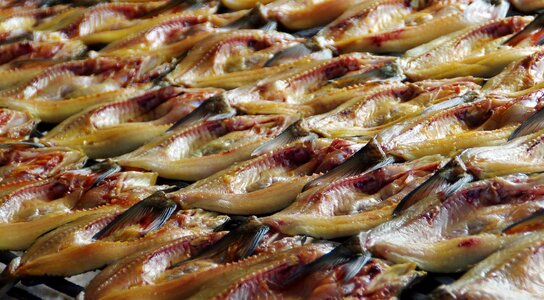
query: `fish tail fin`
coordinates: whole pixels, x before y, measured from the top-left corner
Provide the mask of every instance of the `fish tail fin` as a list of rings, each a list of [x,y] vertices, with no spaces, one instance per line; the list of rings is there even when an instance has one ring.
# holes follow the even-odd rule
[[[108,236],[120,229],[130,225],[140,223],[145,229],[144,234],[151,231],[159,229],[170,217],[174,213],[178,207],[175,202],[167,198],[163,191],[158,191],[134,205],[117,217],[105,227],[93,236],[94,241]]]
[[[396,160],[392,157],[388,157],[374,137],[362,148],[351,157],[341,164],[319,177],[309,182],[303,187],[303,191],[316,186],[335,181],[339,179],[348,177],[360,174],[370,169],[373,170],[392,163]]]

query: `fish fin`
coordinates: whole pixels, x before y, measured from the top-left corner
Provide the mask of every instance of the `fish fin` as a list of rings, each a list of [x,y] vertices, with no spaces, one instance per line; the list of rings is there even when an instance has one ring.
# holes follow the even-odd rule
[[[117,217],[105,227],[93,236],[93,240],[97,240],[106,237],[118,230],[127,226],[137,223],[144,223],[145,229],[144,234],[158,229],[167,221],[177,208],[177,204],[166,197],[164,192],[158,191],[138,203],[134,205]]]
[[[469,173],[465,173],[457,180],[451,184],[445,189],[443,193],[444,193],[445,197],[447,197],[451,195],[456,192],[467,184],[471,182],[475,179],[475,177]]]
[[[217,96],[213,96],[206,100],[201,105],[186,116],[178,121],[169,128],[166,132],[170,132],[178,128],[203,120],[217,120],[234,116],[236,114],[236,110],[229,105],[222,95]]]
[[[544,26],[544,14],[540,12],[540,14],[536,16],[534,20],[524,27],[524,29],[510,37],[510,38],[503,43],[505,45],[515,46],[517,44],[522,40],[530,36],[533,32],[537,30],[541,30]]]
[[[90,189],[96,186],[106,178],[115,173],[120,172],[122,168],[116,163],[110,160],[106,160],[106,161],[96,164],[87,168],[95,172],[101,172],[101,174],[95,178],[95,179],[89,188]]]
[[[266,15],[264,6],[260,3],[259,3],[242,17],[222,27],[222,28],[227,29],[247,29],[256,28],[264,25],[269,21]]]
[[[318,26],[316,27],[315,27],[298,31],[293,33],[294,36],[304,38],[310,38],[314,36],[321,30],[325,27],[323,26]]]
[[[270,67],[280,65],[284,63],[285,61],[289,61],[297,59],[308,55],[312,53],[313,51],[309,46],[303,43],[299,43],[295,45],[287,48],[277,53],[264,64],[264,67]]]
[[[403,211],[419,201],[435,193],[442,192],[447,196],[454,192],[475,178],[467,172],[463,162],[457,157],[451,160],[443,167],[415,189],[410,192],[400,201],[392,212],[392,216],[395,217],[399,216]]]
[[[529,216],[513,223],[502,230],[502,234],[514,234],[544,228],[544,209],[540,209]]]
[[[345,264],[344,269],[345,267],[345,274],[343,280],[344,283],[346,283],[356,276],[359,272],[368,262],[371,258],[371,254],[370,253],[365,251],[363,254],[358,254],[353,258]]]
[[[393,62],[384,65],[378,68],[366,71],[361,73],[345,76],[335,79],[330,80],[329,82],[340,88],[362,83],[369,82],[377,81],[392,80],[396,79],[401,80],[405,79],[404,73],[399,64],[395,62]]]
[[[512,140],[519,137],[534,133],[540,130],[544,129],[544,109],[537,112],[530,117],[525,121],[517,128],[514,131],[510,136],[508,140]]]
[[[251,219],[237,227],[215,243],[191,259],[197,258],[216,257],[219,255],[225,255],[234,259],[235,260],[239,260],[247,257],[252,254],[268,232],[269,231],[269,227]]]
[[[342,178],[348,177],[363,173],[371,168],[375,168],[389,164],[394,162],[394,158],[389,157],[385,154],[376,140],[373,137],[368,143],[351,157],[326,173],[309,182],[304,186],[303,191],[313,187],[321,185],[327,182],[332,182]]]
[[[303,138],[308,139],[313,139],[318,138],[316,134],[309,132],[303,129],[300,125],[300,121],[298,121],[292,124],[276,137],[272,139],[267,141],[255,149],[251,154],[251,156],[257,156],[267,152],[269,152],[287,145],[292,143]]]
[[[470,91],[462,95],[430,106],[425,109],[420,113],[421,115],[438,111],[440,111],[448,109],[465,103],[469,103],[474,101],[480,97],[479,93],[472,91]]]
[[[19,141],[21,142],[16,142],[0,143],[0,149],[5,149],[13,147],[18,147],[37,148],[44,148],[45,146],[44,144],[35,142],[23,141]]]
[[[341,244],[328,253],[322,256],[310,263],[303,266],[297,270],[293,273],[284,281],[283,286],[287,286],[293,283],[299,279],[307,276],[313,273],[324,270],[328,270],[340,265],[344,264],[349,262],[361,254],[356,252],[352,248],[345,245]],[[365,264],[370,256],[370,255],[365,253],[364,256],[368,257],[364,262]]]
[[[272,31],[276,30],[278,25],[276,21],[269,21],[258,29],[266,31]]]

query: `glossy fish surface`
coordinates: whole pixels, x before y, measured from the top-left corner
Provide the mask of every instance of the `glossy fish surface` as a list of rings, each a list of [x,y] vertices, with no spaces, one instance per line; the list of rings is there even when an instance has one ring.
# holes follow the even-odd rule
[[[384,0],[380,1],[365,1],[345,13],[318,33],[314,39],[320,47],[333,47],[343,53],[355,51],[365,51],[380,53],[402,52],[458,30],[480,23],[504,17],[508,8],[507,2],[490,3],[486,1],[417,1],[413,2],[393,0]]]
[[[218,33],[204,40],[197,44],[188,52],[186,57],[177,65],[175,70],[167,76],[168,80],[181,85],[198,87],[207,86],[211,86],[222,87],[222,78],[228,78],[230,73],[236,73],[262,67],[276,53],[300,40],[288,34],[273,31],[253,30],[237,30],[233,32]],[[256,81],[261,78],[252,77],[252,80]],[[228,89],[232,86],[224,86]]]
[[[220,89],[186,89],[171,87],[154,89],[132,98],[92,107],[72,116],[57,126],[42,138],[43,142],[53,145],[63,145],[81,149],[89,156],[94,158],[111,157],[131,151],[148,141],[164,132],[180,119],[187,115],[206,99],[220,92]],[[113,138],[117,143],[114,148],[110,143]]]
[[[327,137],[338,137],[357,136],[370,138],[382,130],[402,121],[408,120],[412,117],[422,112],[425,108],[463,95],[470,91],[478,91],[480,87],[468,78],[459,80],[429,81],[410,83],[393,82],[389,84],[380,85],[366,93],[352,98],[328,113],[307,118],[302,121],[300,126],[306,130],[310,130]]]
[[[471,269],[451,285],[442,286],[433,294],[442,299],[462,299],[478,298],[501,299],[523,298],[524,299],[538,299],[544,296],[544,291],[542,287],[542,280],[539,275],[542,267],[542,260],[544,256],[543,249],[543,232],[541,230],[526,235],[515,240],[511,244],[491,255]]]
[[[86,216],[81,217],[42,236],[26,251],[16,267],[11,266],[15,276],[48,275],[68,275],[80,273],[95,269],[114,262],[131,254],[148,248],[155,245],[192,235],[210,232],[225,221],[226,217],[198,210],[181,211],[175,214],[158,230],[145,234],[143,230],[147,224],[130,224],[118,229],[110,235],[97,239],[92,237],[123,212],[117,207],[111,206],[108,208]],[[72,259],[79,258],[79,264],[73,264]],[[82,255],[87,253],[91,255]]]
[[[369,234],[366,241],[367,247],[376,254],[397,262],[412,261],[425,270],[443,272],[454,272],[466,269],[507,244],[515,235],[504,236],[499,233],[512,223],[521,220],[542,209],[542,175],[527,176],[519,174],[506,177],[500,177],[475,182],[467,185],[447,198],[440,194],[424,199],[408,209],[400,216],[373,229]]]
[[[28,137],[32,132],[35,128],[39,120],[35,117],[29,113],[24,111],[19,111],[6,108],[0,108],[0,142],[2,143],[12,141],[17,141],[22,140]]]
[[[525,28],[534,18],[527,16],[516,16],[492,21],[479,25],[473,26],[455,33],[448,35],[407,51],[405,55],[405,72],[409,78],[418,80],[425,78],[444,78],[458,76],[471,76],[490,77],[496,75],[508,64],[540,50],[538,46],[533,44],[530,36],[514,43],[507,41],[511,37]],[[538,32],[533,34],[538,36]]]
[[[312,115],[315,107],[319,107],[319,103],[311,103],[313,93],[329,85],[331,80],[340,78],[347,75],[353,75],[376,69],[392,62],[392,57],[381,57],[363,53],[350,53],[322,62],[316,62],[309,64],[301,70],[296,69],[286,74],[265,79],[255,85],[244,86],[227,92],[223,96],[229,104],[247,113],[285,113],[299,115]]]
[[[398,202],[419,184],[429,177],[443,164],[439,155],[432,157],[426,157],[410,162],[390,165],[358,175],[334,181],[327,186],[310,189],[299,195],[294,203],[285,209],[269,217],[265,217],[262,221],[286,234],[302,234],[324,238],[333,238],[345,236],[350,236],[369,229],[390,219],[392,211]]]
[[[275,151],[267,153],[242,163],[237,164],[176,192],[170,194],[171,198],[178,202],[185,208],[196,207],[225,213],[240,214],[257,214],[273,212],[285,207],[292,202],[305,184],[323,172],[339,164],[362,146],[343,140],[336,140],[332,142],[323,140],[310,141],[298,142]]]
[[[154,140],[132,152],[115,159],[121,165],[130,167],[141,168],[158,172],[163,177],[184,180],[198,180],[209,176],[237,162],[249,159],[253,151],[262,143],[276,136],[294,121],[292,117],[277,115],[263,116],[256,115],[252,116],[240,116],[224,119],[203,121],[191,126],[176,129]]]

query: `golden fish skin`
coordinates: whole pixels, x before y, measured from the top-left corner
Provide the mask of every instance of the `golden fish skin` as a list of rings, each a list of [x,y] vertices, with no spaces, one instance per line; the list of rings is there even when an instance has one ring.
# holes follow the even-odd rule
[[[224,213],[249,215],[275,212],[289,205],[296,197],[306,183],[315,178],[321,173],[334,167],[344,161],[362,146],[342,140],[336,140],[332,142],[323,140],[315,140],[295,143],[280,149],[234,165],[207,178],[200,180],[188,187],[168,195],[184,208],[191,208],[196,207]]]
[[[93,34],[104,31],[129,27],[135,24],[139,18],[159,7],[163,3],[157,2],[151,2],[149,3],[103,3],[83,9],[75,10],[65,14],[54,23],[48,26],[39,26],[35,28],[34,35],[34,40],[63,40],[87,36]]]
[[[264,113],[269,114],[280,113],[306,116],[314,113],[314,107],[319,107],[321,103],[311,103],[313,93],[329,85],[331,80],[340,78],[344,76],[355,75],[378,68],[392,61],[391,57],[381,57],[363,53],[350,53],[332,59],[314,63],[278,76],[264,79],[255,85],[244,86],[224,93],[223,96],[229,104],[242,111],[252,114]]]
[[[145,55],[154,54],[159,56],[165,61],[182,55],[196,43],[219,30],[215,28],[228,24],[226,23],[237,18],[238,14],[202,15],[190,13],[183,13],[162,17],[158,17],[153,20],[151,25],[146,28],[126,36],[110,43],[98,53],[102,56],[114,56],[125,57],[135,55]]]
[[[510,1],[515,8],[521,11],[525,12],[536,11],[541,9],[544,8],[544,1],[540,0],[510,0]]]
[[[19,260],[14,262],[10,265],[11,275],[17,277],[48,275],[67,276],[84,272],[105,266],[134,253],[147,249],[153,246],[193,235],[199,235],[212,232],[214,228],[226,221],[227,217],[199,210],[180,211],[174,215],[159,229],[142,236],[140,224],[125,227],[118,230],[111,235],[96,240],[92,237],[123,211],[119,207],[110,206],[94,214],[87,215],[60,227],[38,238]],[[72,262],[77,258],[78,264]]]
[[[384,0],[380,1],[366,1],[345,13],[325,28],[314,38],[314,42],[322,47],[333,47],[343,53],[358,51],[365,51],[380,53],[402,52],[463,28],[490,20],[503,18],[508,10],[508,3],[491,4],[485,1],[476,0],[450,1],[428,1],[419,7],[410,2],[398,0]]]
[[[220,299],[241,297],[235,293],[240,289],[260,282],[264,283],[271,276],[276,275],[284,279],[296,270],[298,266],[308,264],[329,251],[331,247],[330,243],[310,244],[303,245],[284,245],[274,249],[267,250],[239,261],[225,264],[219,264],[197,259],[186,262],[187,270],[182,269],[168,278],[164,274],[162,280],[150,285],[146,285],[109,295],[104,299],[125,299],[144,298],[152,296],[168,299]],[[251,289],[249,295],[258,298],[257,292]],[[282,276],[281,271],[285,271],[285,277]],[[258,280],[262,275],[262,281]]]
[[[171,87],[166,87],[152,90],[133,98],[90,107],[80,113],[74,115],[62,122],[41,139],[44,143],[55,145],[62,145],[82,149],[89,157],[96,158],[111,157],[123,154],[133,150],[155,137],[163,133],[177,121],[188,114],[206,99],[222,91],[214,88],[204,89],[186,89]],[[111,141],[116,140],[116,145],[112,148]]]
[[[116,294],[123,294],[123,291],[151,284],[149,280],[158,279],[161,273],[166,271],[174,265],[197,254],[217,241],[227,233],[225,232],[214,232],[198,235],[185,237],[145,250],[135,253],[107,267],[96,276],[92,280],[87,287],[85,293],[85,299],[104,299]]]
[[[336,238],[355,235],[360,232],[368,230],[390,219],[394,208],[403,197],[429,177],[439,168],[444,165],[445,158],[439,156],[431,156],[409,162],[390,165],[358,175],[337,180],[323,187],[312,188],[300,194],[295,202],[285,209],[271,216],[262,218],[263,222],[283,233],[291,235],[300,234],[320,238]]]
[[[194,181],[205,178],[236,163],[250,158],[252,151],[264,142],[274,137],[287,128],[295,119],[291,117],[279,115],[263,116],[241,116],[219,120],[212,120],[204,121],[188,127],[183,127],[161,136],[132,152],[115,159],[121,166],[140,168],[157,172],[164,178]]]
[[[258,4],[262,4],[265,5],[271,2],[276,1],[274,0],[265,0],[261,1],[253,0],[221,0],[221,4],[230,9],[236,11],[246,9],[250,9],[258,5]]]
[[[0,143],[4,143],[12,141],[19,141],[27,138],[30,134],[35,128],[39,120],[31,114],[25,111],[19,111],[11,109],[5,108],[0,108]]]
[[[285,299],[343,299],[347,298],[368,299],[389,299],[398,297],[404,289],[419,278],[424,276],[426,272],[420,271],[416,271],[416,265],[412,263],[400,264],[394,264],[378,258],[372,258],[366,262],[354,276],[350,278],[346,276],[354,275],[349,273],[352,261],[328,269],[324,268],[309,275],[286,287],[278,289],[275,285],[267,283],[265,286],[259,286],[259,290],[253,291],[252,296],[258,298],[267,296],[284,298]]]
[[[22,69],[37,68],[33,65],[36,65],[43,68],[56,62],[78,58],[86,52],[86,46],[77,41],[61,41],[43,42],[22,41],[3,45],[0,45],[0,70],[5,71],[5,70]]]
[[[221,78],[231,76],[228,74],[252,70],[263,67],[268,60],[276,53],[302,40],[291,35],[274,31],[255,30],[248,29],[214,34],[195,45],[187,54],[185,58],[177,65],[175,70],[167,75],[167,79],[173,83],[193,87],[201,87],[210,86],[232,88],[231,86],[223,86]],[[251,79],[256,81],[262,78],[255,77]]]
[[[299,125],[306,130],[315,132],[326,137],[342,137],[357,136],[370,138],[382,130],[400,122],[405,121],[418,114],[431,105],[439,103],[461,96],[470,91],[477,92],[481,87],[470,78],[461,78],[452,80],[446,80],[424,81],[413,83],[391,82],[380,85],[353,97],[333,110],[327,113],[306,118]]]
[[[4,43],[30,34],[31,32],[37,25],[46,23],[57,15],[70,11],[72,10],[64,5],[57,5],[57,6],[29,9],[4,9],[0,10],[0,42]]]
[[[483,87],[484,92],[501,93],[511,93],[525,90],[535,86],[544,81],[544,51],[540,50],[528,56],[510,64],[500,73],[488,80]]]
[[[276,21],[291,30],[299,30],[311,28],[326,24],[332,21],[339,16],[350,7],[362,1],[360,0],[341,0],[337,1],[333,0],[277,0],[265,5],[262,9],[263,13],[268,19]]]
[[[425,114],[413,118],[402,124],[388,128],[378,134],[378,140],[382,145],[383,150],[388,154],[410,160],[416,158],[434,154],[450,155],[464,149],[479,146],[499,145],[505,142],[513,131],[518,123],[504,119],[505,123],[499,123],[492,117],[510,106],[507,100],[490,97],[485,97],[476,101],[455,106],[451,108]]]
[[[116,99],[126,99],[140,94],[150,86],[149,82],[161,74],[161,66],[156,66],[157,61],[151,57],[124,59],[103,58],[89,59],[58,64],[48,68],[27,82],[25,81],[14,87],[0,91],[0,106],[28,111],[39,117],[42,121],[56,123],[90,106],[100,103],[111,102]]]
[[[86,160],[85,156],[82,152],[65,147],[26,148],[21,148],[13,147],[0,152],[0,196],[8,192],[28,184],[54,176],[68,170],[77,169],[83,166]]]
[[[529,173],[540,172],[543,170],[542,155],[542,141],[544,133],[542,130],[532,134],[515,139],[503,145],[471,148],[463,152],[460,156],[469,171],[480,178],[489,178],[518,172],[523,173]]]
[[[146,13],[144,17],[134,19],[128,27],[114,28],[79,37],[77,38],[87,44],[113,44],[119,41],[124,40],[128,37],[133,37],[154,27],[158,24],[165,20],[174,18],[181,15],[188,15],[197,16],[203,19],[209,19],[214,25],[216,20],[218,26],[230,22],[229,18],[223,21],[224,16],[237,15],[229,13],[220,15],[214,15],[217,11],[219,7],[219,1],[214,0],[208,1],[201,1],[196,5],[191,4],[191,1],[179,1],[175,3],[172,1],[156,1],[157,7]],[[141,1],[140,4],[146,4],[146,1]]]
[[[510,63],[542,49],[530,43],[530,37],[515,44],[504,44],[510,37],[519,32],[534,19],[528,16],[515,16],[485,23],[481,25],[477,25],[437,39],[410,50],[406,52],[404,69],[407,76],[413,80],[419,80],[427,78],[443,78],[459,76],[469,76],[490,77],[497,74]]]
[[[465,270],[512,241],[517,235],[501,235],[500,231],[516,221],[522,220],[541,209],[544,204],[542,200],[542,175],[528,176],[521,174],[504,177],[498,177],[469,184],[447,197],[440,195],[428,197],[415,204],[398,217],[371,230],[366,239],[365,246],[374,253],[394,262],[414,262],[424,270],[435,272],[456,272]]]
[[[5,239],[1,244],[2,249],[26,249],[38,238],[43,234],[60,226],[87,215],[95,214],[105,211],[110,211],[114,208],[118,209],[126,208],[148,196],[155,191],[165,187],[154,185],[157,177],[156,173],[125,172],[112,175],[108,177],[95,187],[88,190],[80,189],[71,194],[57,195],[58,199],[52,199],[48,206],[46,203],[40,204],[41,200],[39,194],[34,200],[26,203],[30,208],[34,207],[41,212],[26,218],[20,218],[14,221],[6,223],[0,223],[0,234],[11,237]],[[40,189],[40,185],[29,186],[29,193],[34,188]],[[41,192],[47,192],[47,186],[42,186]],[[19,233],[16,235],[10,235],[15,229]]]
[[[544,255],[543,251],[544,239],[543,231],[539,230],[520,237],[507,246],[493,254],[475,266],[452,284],[440,287],[433,295],[441,299],[539,299],[544,297],[544,291],[541,282],[540,272]]]

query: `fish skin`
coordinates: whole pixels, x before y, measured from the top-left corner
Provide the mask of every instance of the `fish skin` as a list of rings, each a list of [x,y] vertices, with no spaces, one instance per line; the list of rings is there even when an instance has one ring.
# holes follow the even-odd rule
[[[206,99],[223,91],[215,88],[201,89],[185,89],[168,86],[163,88],[149,90],[137,96],[105,104],[98,104],[70,117],[58,125],[42,138],[43,142],[52,145],[61,145],[82,149],[89,157],[96,158],[111,157],[123,154],[133,150],[169,129],[174,123],[188,114]],[[116,147],[111,147],[110,142],[113,139],[117,141]]]
[[[161,66],[154,65],[157,61],[152,57],[124,59],[103,58],[89,59],[58,64],[48,68],[30,80],[12,88],[0,91],[0,105],[9,108],[29,111],[45,122],[57,123],[87,107],[101,103],[111,102],[115,100],[132,97],[141,93],[150,86],[150,81],[160,74],[155,74],[155,70],[160,72]]]
[[[434,297],[442,299],[511,299],[515,298],[522,299],[539,299],[544,296],[539,271],[542,267],[543,247],[544,240],[543,231],[539,230],[520,237],[476,265],[455,282],[449,285],[440,287],[433,293]]]
[[[531,36],[514,45],[503,45],[512,35],[519,32],[534,19],[529,16],[514,16],[477,25],[468,28],[445,36],[407,51],[404,57],[404,66],[406,74],[411,80],[419,80],[427,78],[444,78],[469,75],[483,77],[491,77],[499,73],[510,63],[542,49],[531,42]]]
[[[34,28],[40,24],[47,24],[58,16],[76,9],[69,8],[67,5],[56,5],[51,7],[36,8],[30,9],[0,9],[0,43],[5,43],[15,39],[23,37],[30,34]]]
[[[125,57],[135,55],[144,55],[155,54],[161,57],[165,61],[182,55],[193,46],[197,42],[212,34],[220,31],[216,28],[224,25],[231,20],[237,18],[238,14],[205,15],[183,12],[185,13],[157,17],[149,22],[153,23],[146,26],[146,28],[127,35],[117,40],[110,43],[97,53],[102,56]]]
[[[491,93],[511,93],[523,91],[542,83],[544,80],[544,64],[543,66],[544,51],[540,50],[517,61],[511,63],[500,73],[488,80],[481,90]]]
[[[216,86],[214,87],[232,88],[232,86],[223,86],[221,78],[230,76],[230,73],[237,73],[260,68],[276,53],[302,40],[289,34],[273,31],[243,29],[230,32],[223,32],[215,34],[199,42],[188,52],[186,57],[177,65],[175,70],[167,75],[167,79],[173,83],[193,87]],[[255,77],[251,79],[256,81],[262,78]]]
[[[350,53],[329,60],[312,63],[277,76],[267,78],[254,85],[244,86],[227,92],[222,95],[229,104],[237,109],[250,114],[261,113],[272,114],[276,113],[300,115],[305,116],[313,114],[315,110],[324,107],[323,103],[312,103],[312,93],[331,86],[330,81],[348,75],[353,75],[378,68],[392,62],[393,58],[376,56],[364,53]]]
[[[177,299],[194,291],[193,287],[198,287],[199,275],[205,275],[227,268],[233,263],[244,259],[253,253],[254,248],[259,246],[267,229],[257,222],[251,221],[242,225],[229,233],[219,232],[205,236],[194,243],[190,241],[199,251],[193,251],[185,240],[179,239],[171,243],[151,249],[139,257],[122,261],[105,270],[96,281],[90,284],[90,288],[98,286],[99,295],[90,291],[88,299],[93,299],[97,296],[101,299],[149,298],[151,295],[163,297],[170,299]],[[273,242],[274,246],[270,247],[264,247],[263,251],[269,252],[282,249],[288,249],[292,246],[291,242],[279,245]],[[155,270],[147,268],[140,272],[141,268],[148,265],[149,258],[160,263]],[[204,243],[205,247],[201,248],[198,243]],[[128,275],[124,277],[115,274]]]
[[[337,299],[346,298],[369,299],[388,299],[398,297],[404,289],[417,279],[424,276],[426,272],[420,271],[416,271],[416,265],[412,263],[400,264],[393,264],[387,261],[377,258],[371,258],[351,279],[345,278],[346,274],[347,264],[343,264],[328,270],[321,270],[310,275],[285,289],[279,290],[273,290],[274,293],[290,299],[309,299],[313,300],[322,299]]]
[[[306,118],[302,121],[300,126],[306,130],[314,132],[326,137],[342,137],[357,136],[370,138],[382,130],[419,114],[424,108],[462,95],[470,91],[478,91],[481,87],[473,82],[471,78],[462,78],[458,80],[447,80],[423,81],[415,83],[390,82],[378,86],[353,97],[349,100],[327,113]]]
[[[110,45],[129,38],[137,36],[141,33],[160,25],[162,21],[169,19],[173,19],[178,16],[189,16],[189,15],[202,17],[209,20],[215,26],[219,26],[231,21],[231,16],[236,18],[237,14],[229,13],[216,15],[219,7],[219,1],[211,0],[213,1],[202,1],[195,3],[197,1],[157,1],[160,5],[146,13],[145,16],[135,19],[130,26],[126,27],[116,28],[83,36],[78,38],[86,44],[106,44]]]
[[[4,45],[0,45],[0,70],[21,69],[33,68],[35,64],[41,67],[49,65],[59,61],[75,59],[85,54],[87,47],[78,41],[57,41],[45,42],[21,41]]]
[[[355,8],[345,13],[315,36],[314,43],[322,47],[332,47],[342,53],[357,51],[367,51],[377,53],[399,53],[428,42],[440,37],[472,25],[504,17],[508,8],[507,2],[503,1],[498,5],[490,4],[484,1],[428,1],[418,7],[407,1],[395,0],[365,1]]]
[[[532,134],[515,139],[503,145],[471,148],[463,152],[460,156],[470,172],[481,178],[489,178],[497,176],[501,176],[515,172],[528,173],[541,172],[543,169],[541,158],[541,145],[544,133],[542,130]]]
[[[300,246],[289,246],[277,249],[272,249],[249,257],[238,262],[216,265],[208,265],[204,263],[197,270],[175,279],[156,286],[151,286],[130,290],[123,293],[115,294],[105,299],[119,299],[123,297],[134,298],[144,298],[152,295],[167,299],[203,299],[216,298],[221,299],[226,298],[229,293],[234,293],[251,285],[255,281],[260,282],[262,278],[268,278],[267,274],[273,274],[283,270],[287,275],[301,265],[311,262],[331,249],[330,242],[320,244],[308,244]]]
[[[291,117],[279,115],[263,116],[240,116],[224,119],[203,121],[187,127],[182,127],[155,139],[136,150],[115,159],[119,164],[128,167],[141,168],[157,172],[163,177],[173,179],[193,181],[203,179],[236,163],[250,158],[251,152],[263,142],[276,136],[295,120]]]
[[[362,1],[360,0],[343,0],[339,1],[323,0],[313,0],[309,1],[301,0],[277,0],[268,4],[263,7],[264,15],[270,20],[276,21],[291,30],[301,30],[315,27],[326,24],[332,21],[353,5]]]
[[[28,138],[39,122],[39,119],[38,119],[28,112],[24,111],[19,111],[11,109],[5,108],[0,108],[0,143],[3,143],[15,141],[20,141]]]
[[[64,147],[28,148],[13,148],[0,151],[0,196],[19,187],[44,179],[54,176],[68,170],[76,169],[82,167],[86,161],[84,154],[79,151]]]
[[[136,287],[150,284],[150,281],[154,279],[173,265],[194,256],[217,241],[227,233],[222,231],[200,235],[184,237],[152,248],[135,253],[108,266],[96,276],[93,279],[86,288],[85,295],[86,300],[107,298],[111,295]]]
[[[510,0],[510,3],[517,9],[521,11],[526,12],[537,11],[543,8],[544,8],[544,1],[540,0]]]
[[[114,208],[121,209],[126,208],[135,203],[159,189],[163,189],[165,187],[152,185],[156,182],[157,175],[153,173],[123,172],[108,177],[95,187],[72,196],[70,195],[52,200],[57,203],[55,207],[51,207],[50,211],[22,220],[6,223],[0,223],[0,233],[8,235],[7,233],[16,230],[19,234],[8,239],[5,239],[1,245],[4,249],[26,249],[41,235],[60,226],[84,216],[95,214],[105,211],[109,211]]]
[[[324,140],[308,140],[310,141],[297,142],[280,149],[232,166],[209,177],[201,180],[188,187],[169,194],[172,200],[176,201],[184,208],[196,207],[225,213],[246,215],[270,213],[280,210],[293,201],[306,183],[315,178],[321,173],[338,165],[362,146],[343,140],[328,141]]]
[[[511,105],[507,100],[493,97],[484,97],[473,102],[458,105],[451,108],[418,116],[402,124],[388,128],[378,134],[378,141],[386,153],[409,160],[428,155],[435,154],[450,155],[464,149],[479,146],[498,145],[504,143],[518,124],[516,120],[500,123],[496,121],[498,115]]]
[[[285,209],[271,216],[262,218],[264,223],[285,234],[293,235],[301,234],[319,238],[336,238],[354,235],[362,231],[368,230],[390,219],[392,211],[400,199],[424,180],[430,177],[440,166],[444,165],[445,160],[441,155],[423,158],[410,162],[388,165],[376,170],[371,170],[359,175],[344,178],[334,181],[328,185],[312,188],[300,194],[295,202]]]
[[[75,10],[70,13],[66,14],[54,24],[48,27],[38,26],[33,33],[34,39],[43,41],[50,40],[63,40],[76,38],[85,36],[114,29],[125,28],[133,25],[138,22],[138,18],[142,17],[147,13],[159,7],[161,2],[144,2],[142,3],[103,3],[79,10]]]
[[[250,9],[255,7],[259,3],[265,5],[271,2],[276,1],[274,0],[265,0],[261,1],[251,0],[221,0],[221,3],[226,7],[232,10],[238,11],[239,10]]]
[[[225,222],[227,217],[199,210],[180,211],[172,216],[161,228],[140,237],[140,229],[132,226],[122,229],[112,235],[100,240],[92,240],[92,236],[110,222],[124,210],[111,205],[107,210],[84,216],[72,222],[59,227],[37,239],[21,258],[10,266],[12,276],[20,277],[50,275],[57,276],[67,276],[81,273],[105,266],[134,253],[144,250],[159,244],[189,236],[212,232],[214,228]],[[73,264],[73,259],[78,259],[78,264]]]
[[[426,198],[415,204],[398,217],[371,230],[365,238],[364,245],[375,254],[396,262],[414,261],[423,270],[435,272],[456,272],[465,270],[512,241],[517,235],[501,236],[500,231],[510,224],[526,217],[542,209],[542,183],[543,177],[539,175],[529,176],[519,174],[505,177],[499,177],[470,183],[445,199],[441,194]]]

